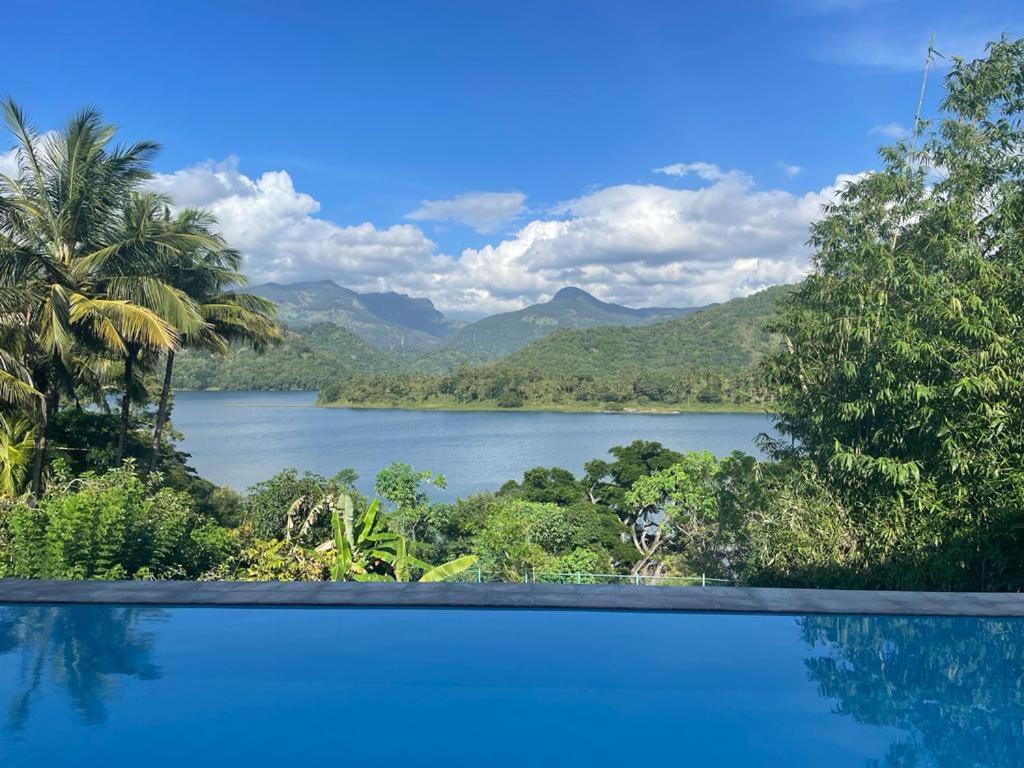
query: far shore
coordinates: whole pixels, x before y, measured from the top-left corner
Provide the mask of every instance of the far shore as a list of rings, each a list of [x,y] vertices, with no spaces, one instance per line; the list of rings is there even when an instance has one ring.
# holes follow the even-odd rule
[[[766,413],[765,407],[760,405],[714,404],[695,403],[666,406],[625,406],[621,409],[610,409],[599,405],[551,403],[533,404],[516,407],[500,407],[492,403],[423,403],[411,404],[387,402],[380,403],[364,402],[359,403],[341,402],[317,403],[317,407],[369,410],[444,411],[461,412],[548,412],[571,413],[634,414],[657,414],[666,415],[692,413]]]
[[[493,401],[469,403],[444,402],[408,403],[391,401],[375,402],[337,402],[323,403],[318,401],[313,405],[317,407],[341,409],[472,412],[546,412],[569,413],[636,414],[657,414],[664,415],[694,413],[768,413],[767,405],[759,404],[711,403],[690,403],[666,405],[647,404],[641,405],[624,405],[621,409],[611,408],[601,404],[571,403],[539,403],[513,407],[500,407]],[[201,389],[175,388],[176,393],[200,393],[259,392],[263,393],[290,392],[316,392],[314,390],[231,389],[211,388]]]

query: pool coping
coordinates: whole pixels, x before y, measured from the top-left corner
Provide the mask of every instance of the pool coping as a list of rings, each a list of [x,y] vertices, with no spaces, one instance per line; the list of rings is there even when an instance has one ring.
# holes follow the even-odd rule
[[[885,615],[1024,617],[1024,593],[965,593],[728,587],[668,587],[597,585],[480,583],[391,583],[123,581],[62,581],[0,579],[0,604],[111,604],[199,606],[315,606],[609,610],[719,613]]]

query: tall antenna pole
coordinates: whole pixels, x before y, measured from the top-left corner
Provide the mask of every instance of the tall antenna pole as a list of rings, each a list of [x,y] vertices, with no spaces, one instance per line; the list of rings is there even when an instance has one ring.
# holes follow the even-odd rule
[[[929,45],[927,51],[919,97],[915,114],[911,142],[911,155],[914,156],[916,149],[916,144],[921,128],[921,114],[928,76],[929,70],[934,60],[934,51],[935,33],[933,32],[931,36]]]
[[[926,55],[922,80],[911,137],[910,156],[910,162],[914,163],[916,156],[916,144],[921,131],[921,114],[929,70],[934,60],[935,48],[934,50],[935,35],[933,31]],[[893,231],[890,247],[895,250],[903,217],[899,217]]]

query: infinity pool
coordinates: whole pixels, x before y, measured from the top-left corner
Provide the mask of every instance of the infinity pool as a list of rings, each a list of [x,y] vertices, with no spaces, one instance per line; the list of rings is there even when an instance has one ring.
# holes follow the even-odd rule
[[[1024,757],[1024,619],[854,617],[461,609],[357,608],[151,608],[95,606],[0,606],[0,766],[76,766],[634,766],[1021,766]]]

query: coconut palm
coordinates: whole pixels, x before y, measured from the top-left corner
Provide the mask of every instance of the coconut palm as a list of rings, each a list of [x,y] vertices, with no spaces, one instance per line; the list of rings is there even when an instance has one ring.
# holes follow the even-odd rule
[[[185,292],[166,280],[168,268],[197,249],[223,247],[223,240],[201,227],[179,226],[177,221],[172,221],[168,212],[169,200],[159,195],[130,193],[123,205],[120,230],[116,233],[118,247],[95,265],[94,283],[106,295],[149,310],[175,330],[179,343],[184,337],[202,335],[208,325],[198,304]],[[137,391],[142,389],[137,377],[137,363],[145,352],[172,354],[177,345],[166,345],[137,338],[125,344],[120,356],[123,361],[123,379],[117,452],[117,462],[123,460],[130,419],[131,404]]]
[[[18,169],[12,178],[0,175],[0,300],[7,355],[0,363],[0,396],[31,401],[36,428],[31,484],[33,496],[40,493],[50,417],[58,408],[62,394],[73,394],[77,351],[127,356],[134,345],[171,350],[179,341],[175,327],[151,309],[118,295],[118,283],[107,280],[118,258],[154,251],[145,238],[153,237],[174,248],[174,239],[159,231],[135,232],[143,240],[131,240],[125,222],[125,203],[133,189],[150,175],[147,168],[158,146],[150,141],[110,147],[117,129],[103,122],[99,113],[89,108],[73,116],[59,132],[41,135],[12,100],[0,101],[0,110],[16,141]]]
[[[24,491],[30,465],[34,441],[32,422],[26,418],[0,413],[0,498],[17,496]]]
[[[183,209],[173,219],[167,214],[167,226],[176,231],[205,236],[204,242],[197,240],[194,247],[186,249],[170,262],[164,273],[164,279],[189,298],[198,308],[205,323],[194,329],[182,329],[182,346],[215,354],[227,354],[230,344],[242,344],[260,353],[270,345],[279,343],[282,335],[274,320],[277,307],[269,300],[236,290],[246,284],[247,278],[240,272],[241,256],[238,251],[229,248],[220,236],[215,233],[216,221],[209,213],[193,209]],[[162,433],[168,417],[169,399],[175,356],[174,349],[166,351],[163,381],[152,439],[149,471],[155,471],[159,458]]]

